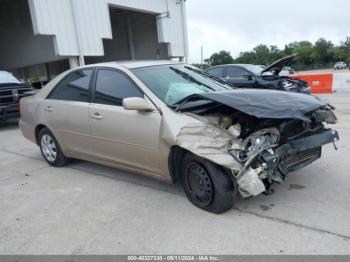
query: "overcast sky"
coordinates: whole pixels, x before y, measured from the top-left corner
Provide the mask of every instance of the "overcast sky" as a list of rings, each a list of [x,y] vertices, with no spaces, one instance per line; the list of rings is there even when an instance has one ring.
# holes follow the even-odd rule
[[[228,50],[235,57],[242,51],[247,51],[261,43],[269,45],[276,45],[282,49],[284,45],[294,41],[307,40],[314,42],[319,38],[323,37],[332,41],[336,44],[345,39],[345,36],[350,36],[350,0],[187,0],[187,14],[190,56],[190,62],[200,62],[200,47],[204,46],[204,58],[208,58],[213,53],[222,50]]]

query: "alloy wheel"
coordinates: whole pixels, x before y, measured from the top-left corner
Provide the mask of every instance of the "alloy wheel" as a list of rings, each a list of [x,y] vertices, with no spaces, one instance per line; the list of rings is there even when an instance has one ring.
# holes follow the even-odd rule
[[[41,138],[41,148],[44,156],[49,162],[53,162],[56,160],[57,154],[57,148],[55,142],[52,137],[48,134],[44,134]]]

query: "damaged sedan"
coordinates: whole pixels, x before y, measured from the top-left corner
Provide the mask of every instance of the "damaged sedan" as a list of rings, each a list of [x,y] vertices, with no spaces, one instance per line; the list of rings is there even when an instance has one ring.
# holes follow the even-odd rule
[[[130,62],[95,64],[68,71],[55,78],[36,94],[21,100],[21,131],[25,137],[38,145],[44,158],[50,165],[58,167],[66,165],[74,158],[90,161],[119,168],[173,183],[180,182],[190,202],[200,208],[213,213],[221,213],[231,209],[239,193],[244,198],[270,193],[272,184],[283,182],[289,173],[310,164],[321,157],[322,146],[339,140],[338,133],[328,126],[337,120],[332,106],[314,96],[297,93],[272,90],[234,89],[223,81],[188,65],[169,61],[134,61]]]
[[[311,89],[307,82],[301,79],[289,77],[289,75],[292,71],[294,75],[294,70],[288,66],[297,55],[291,55],[278,60],[268,66],[248,64],[231,64],[214,66],[208,69],[206,72],[225,81],[229,84],[238,88],[245,88],[266,89],[279,90],[309,94],[311,93]]]

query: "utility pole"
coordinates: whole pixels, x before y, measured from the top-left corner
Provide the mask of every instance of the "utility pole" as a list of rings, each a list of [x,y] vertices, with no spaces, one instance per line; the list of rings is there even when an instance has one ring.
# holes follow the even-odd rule
[[[204,62],[204,58],[203,53],[204,53],[203,50],[203,46],[201,46],[201,64],[202,66]]]
[[[186,63],[188,63],[189,52],[188,41],[187,21],[186,16],[186,8],[185,4],[186,0],[180,0],[180,3],[178,0],[177,3],[181,4],[182,23],[183,36],[184,44],[184,58]],[[167,2],[168,4],[168,1]]]

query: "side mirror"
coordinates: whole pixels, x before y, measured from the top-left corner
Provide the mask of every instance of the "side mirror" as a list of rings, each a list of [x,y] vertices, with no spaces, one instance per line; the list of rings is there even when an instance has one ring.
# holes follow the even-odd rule
[[[243,77],[249,80],[252,80],[253,79],[252,75],[248,74],[244,74],[246,75],[243,75]]]
[[[130,110],[147,111],[153,111],[154,109],[154,108],[148,101],[143,98],[137,97],[130,97],[128,98],[124,98],[123,101],[123,108],[126,110]]]

